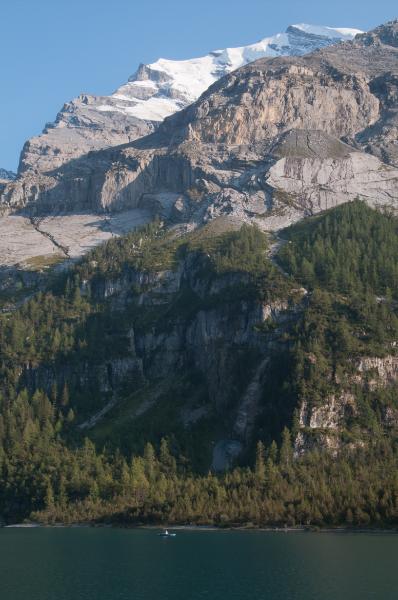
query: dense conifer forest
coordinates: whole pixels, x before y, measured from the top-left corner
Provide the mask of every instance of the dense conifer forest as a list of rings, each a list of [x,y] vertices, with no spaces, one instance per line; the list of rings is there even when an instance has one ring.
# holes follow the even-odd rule
[[[173,237],[159,222],[98,247],[67,273],[56,277],[47,287],[11,310],[5,305],[0,320],[0,517],[4,523],[32,519],[47,523],[63,522],[164,523],[183,523],[250,526],[392,526],[398,524],[398,439],[396,427],[383,424],[382,414],[386,407],[398,408],[396,383],[376,390],[353,383],[351,370],[354,357],[369,356],[382,357],[393,354],[398,336],[398,219],[391,214],[374,211],[358,200],[286,229],[281,235],[284,242],[275,262],[267,258],[271,242],[255,227],[243,226],[240,230],[213,235],[202,232]],[[165,309],[147,310],[134,303],[122,314],[92,291],[106,277],[120,276],[135,270],[147,272],[173,268],[187,254],[203,257],[203,277],[211,279],[223,274],[243,273],[245,279],[227,301],[286,298],[292,303],[297,290],[305,289],[300,315],[281,333],[272,319],[264,323],[264,336],[271,332],[284,349],[275,355],[275,376],[268,392],[277,413],[291,412],[284,429],[270,426],[269,412],[258,425],[257,440],[240,465],[220,476],[197,465],[195,442],[174,436],[133,440],[120,444],[90,436],[78,427],[98,404],[98,390],[72,388],[67,381],[42,388],[27,376],[40,364],[59,365],[86,362],[95,365],[108,356],[123,356],[128,345],[126,324],[139,322],[139,326],[164,327],[164,310],[170,320],[176,312],[188,315],[198,303],[217,305],[226,296],[207,299],[177,297]],[[311,407],[341,389],[342,383],[355,395],[359,409],[355,419],[348,419],[342,435],[344,443],[336,453],[315,446],[302,454],[294,451],[294,444],[299,426],[297,408],[304,399]]]

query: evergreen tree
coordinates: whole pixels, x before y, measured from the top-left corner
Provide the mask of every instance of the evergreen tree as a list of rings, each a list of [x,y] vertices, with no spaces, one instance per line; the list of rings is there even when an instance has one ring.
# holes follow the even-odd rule
[[[259,483],[263,483],[265,480],[265,475],[266,473],[265,468],[264,447],[263,443],[260,441],[257,443],[256,454],[255,471],[256,479]]]

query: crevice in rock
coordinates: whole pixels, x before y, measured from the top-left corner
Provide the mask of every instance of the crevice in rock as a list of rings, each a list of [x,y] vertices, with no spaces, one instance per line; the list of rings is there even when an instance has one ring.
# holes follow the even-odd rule
[[[41,229],[41,224],[44,218],[40,218],[31,216],[29,218],[30,222],[36,231],[45,237],[47,237],[57,249],[61,250],[61,251],[69,260],[71,257],[69,251],[69,247],[64,245],[57,241],[53,235],[45,230]]]

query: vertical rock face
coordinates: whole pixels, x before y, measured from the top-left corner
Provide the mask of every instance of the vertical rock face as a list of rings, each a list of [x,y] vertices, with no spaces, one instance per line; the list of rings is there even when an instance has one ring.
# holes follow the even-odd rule
[[[201,99],[172,120],[167,120],[164,127],[172,136],[177,126],[183,139],[206,143],[220,143],[228,145],[243,145],[265,140],[271,140],[290,129],[317,130],[339,137],[352,136],[375,122],[379,116],[379,101],[370,91],[366,78],[361,75],[331,72],[330,66],[324,65],[318,55],[313,55],[311,60],[295,58],[259,61],[231,75],[217,84]]]
[[[352,201],[359,197],[372,206],[385,206],[398,202],[398,169],[386,167],[379,159],[371,155],[354,151],[344,144],[338,144],[337,140],[316,132],[290,132],[276,152],[279,159],[270,169],[267,183],[283,197],[290,198],[292,203],[309,214],[313,214],[348,201]]]
[[[52,175],[56,174],[57,169],[92,151],[128,143],[154,131],[155,123],[117,112],[98,111],[96,107],[97,98],[85,95],[81,96],[65,104],[58,114],[54,123],[48,123],[41,135],[27,140],[22,149],[18,171],[19,175],[33,173],[37,175],[45,173]]]
[[[152,132],[163,119],[195,101],[209,86],[226,74],[256,59],[267,56],[301,55],[340,41],[351,39],[361,32],[356,29],[321,27],[301,24],[288,27],[285,33],[266,38],[255,44],[238,48],[229,48],[212,52],[204,57],[181,61],[161,59],[149,65],[141,65],[135,74],[110,96],[97,96],[83,94],[63,106],[54,123],[47,124],[42,134],[27,141],[22,151],[19,169],[20,174],[30,170],[36,172],[51,172],[62,165],[91,151],[127,143]]]

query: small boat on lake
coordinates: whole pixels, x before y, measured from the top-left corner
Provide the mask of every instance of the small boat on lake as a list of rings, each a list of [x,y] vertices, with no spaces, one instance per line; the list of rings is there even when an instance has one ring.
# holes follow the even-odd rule
[[[160,533],[159,532],[159,536],[164,537],[162,538],[176,537],[176,533],[170,533],[167,529]]]

